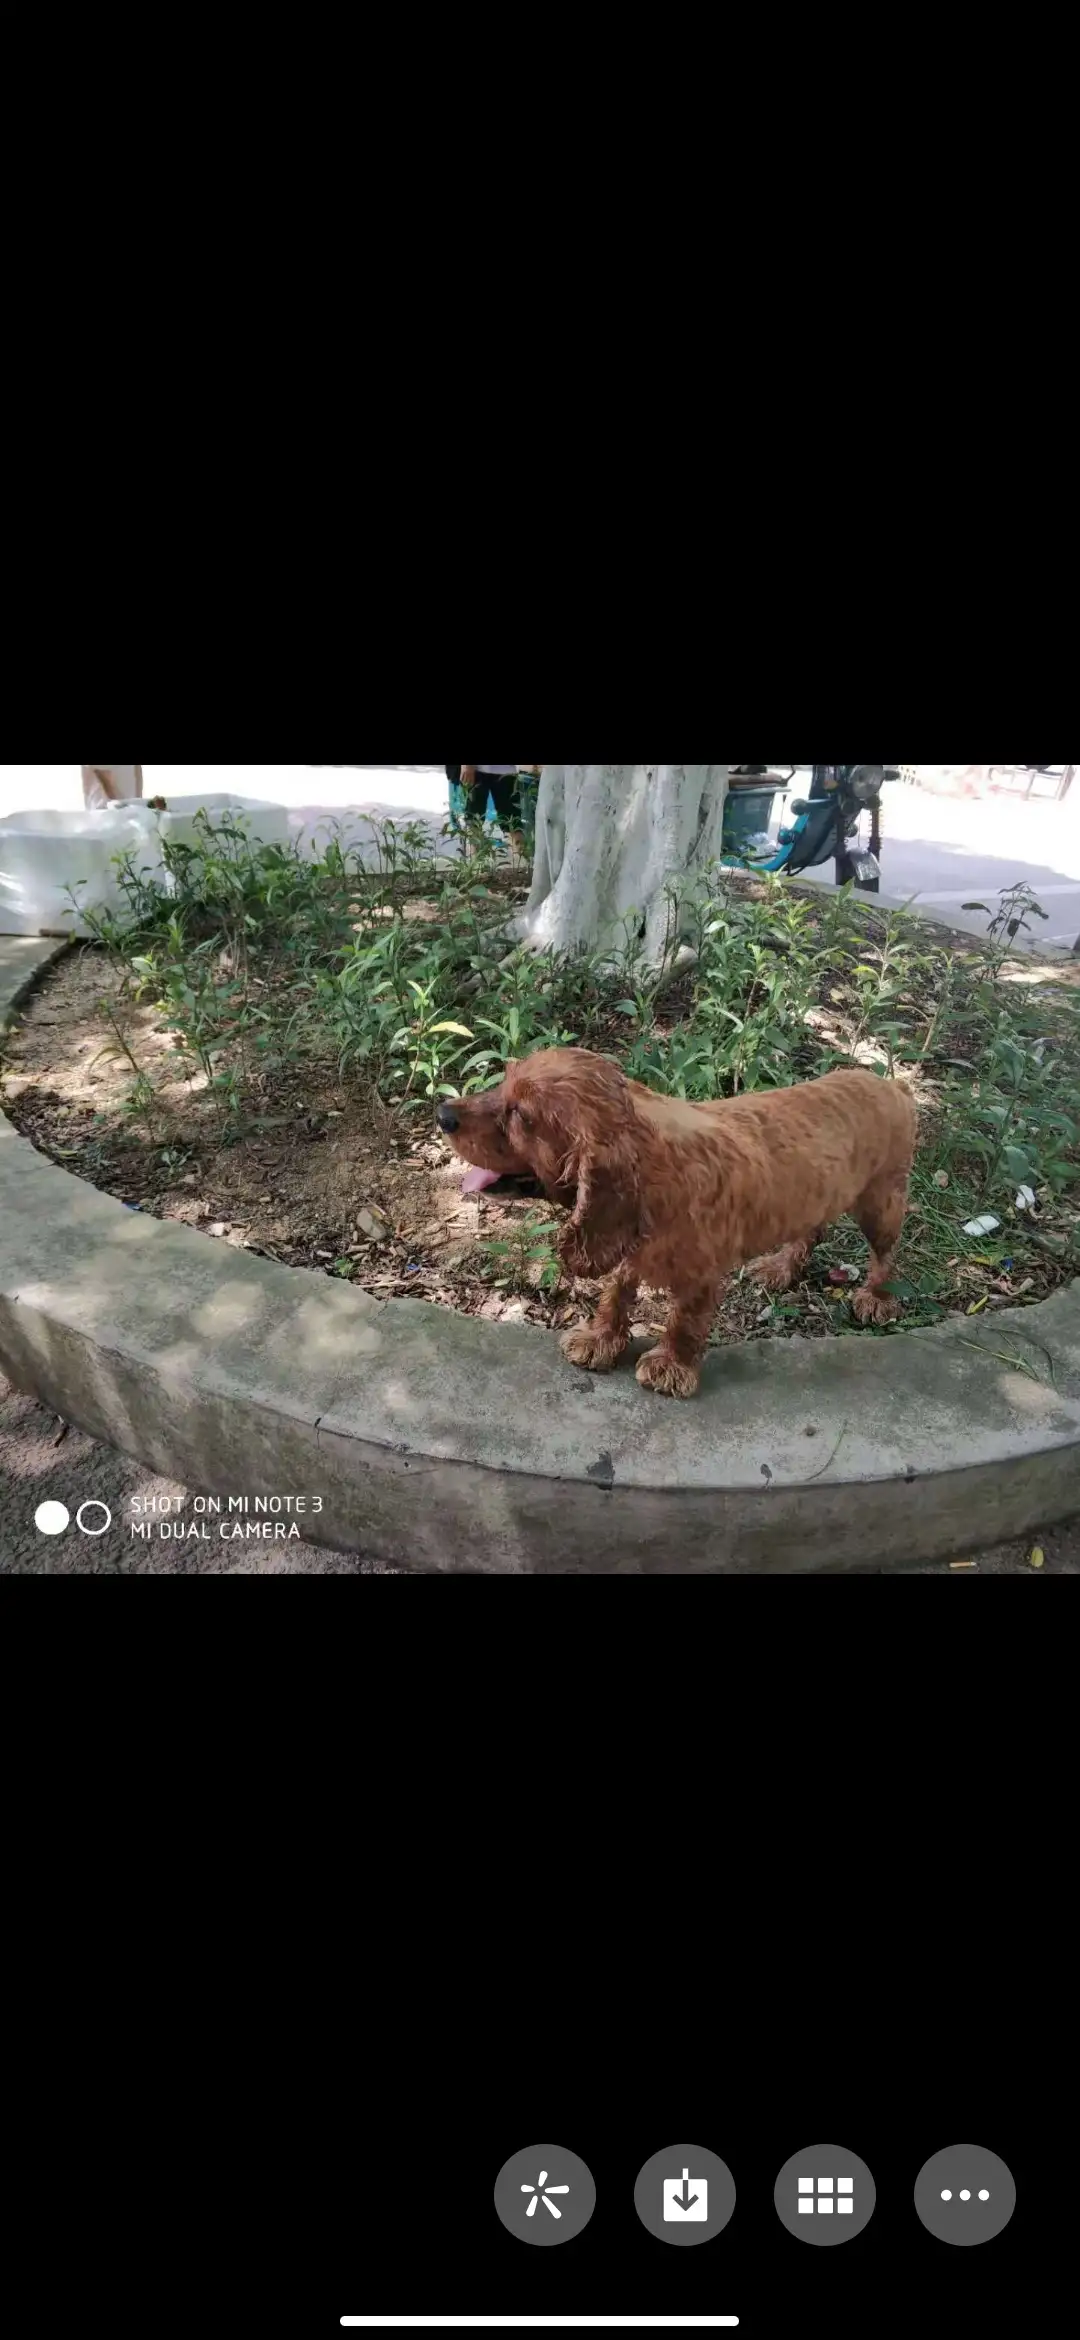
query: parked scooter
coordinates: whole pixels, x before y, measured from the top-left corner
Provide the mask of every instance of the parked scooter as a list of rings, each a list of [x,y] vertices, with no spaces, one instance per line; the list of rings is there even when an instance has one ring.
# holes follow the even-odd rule
[[[775,799],[784,783],[764,766],[733,767],[723,827],[723,862],[763,872],[786,871],[792,875],[834,859],[837,885],[852,884],[860,891],[880,891],[881,795],[885,782],[899,778],[899,766],[813,766],[809,797],[790,800],[787,821],[780,829],[774,845],[768,837]]]

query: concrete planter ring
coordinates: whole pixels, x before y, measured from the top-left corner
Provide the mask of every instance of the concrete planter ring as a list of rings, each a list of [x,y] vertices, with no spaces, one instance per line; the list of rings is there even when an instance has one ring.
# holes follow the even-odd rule
[[[940,1556],[1042,1527],[1080,1507],[1080,1283],[1031,1308],[999,1311],[985,1331],[964,1317],[901,1338],[764,1342],[712,1352],[698,1399],[685,1405],[648,1396],[627,1370],[601,1380],[574,1372],[542,1329],[484,1324],[420,1302],[374,1300],[340,1283],[212,1244],[193,1230],[143,1217],[43,1159],[0,1115],[0,1366],[67,1420],[216,1502],[273,1499],[305,1538],[425,1570],[504,1573],[798,1572]],[[0,953],[0,1024],[58,947],[26,940]]]

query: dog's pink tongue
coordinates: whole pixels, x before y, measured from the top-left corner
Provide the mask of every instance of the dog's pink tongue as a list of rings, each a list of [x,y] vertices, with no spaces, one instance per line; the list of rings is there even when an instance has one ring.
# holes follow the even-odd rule
[[[498,1182],[498,1174],[482,1168],[473,1167],[468,1170],[463,1180],[461,1191],[464,1196],[477,1193]]]

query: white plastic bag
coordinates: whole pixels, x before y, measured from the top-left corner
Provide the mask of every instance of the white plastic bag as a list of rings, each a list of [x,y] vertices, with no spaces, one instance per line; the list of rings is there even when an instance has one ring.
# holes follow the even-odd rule
[[[129,851],[135,868],[160,885],[163,873],[158,817],[140,802],[130,802],[98,810],[17,812],[0,819],[0,933],[82,935],[89,932],[85,910],[122,912],[124,904],[114,857]]]
[[[289,845],[291,834],[288,813],[285,808],[260,800],[223,792],[209,792],[199,795],[171,795],[166,792],[167,813],[161,816],[163,830],[175,843],[196,848],[206,831],[195,822],[198,812],[204,812],[211,827],[219,829],[225,821],[241,832],[253,848],[262,845]]]

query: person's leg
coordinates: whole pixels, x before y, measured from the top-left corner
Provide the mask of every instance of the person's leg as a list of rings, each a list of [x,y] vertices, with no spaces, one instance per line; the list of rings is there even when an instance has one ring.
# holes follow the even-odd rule
[[[82,767],[84,799],[91,806],[141,799],[143,788],[142,766],[127,767]]]
[[[536,818],[540,773],[534,768],[528,771],[519,770],[517,781],[517,800],[514,820],[516,844],[515,849],[522,860],[532,861],[535,849]]]
[[[523,858],[524,846],[521,811],[520,782],[517,774],[489,774],[488,786],[494,804],[498,822],[516,858]]]
[[[470,778],[465,766],[460,784],[467,834],[470,830],[474,840],[483,829],[486,813],[488,795],[491,784],[490,776],[475,767]]]
[[[452,824],[461,836],[463,853],[466,858],[470,856],[483,821],[486,797],[481,802],[480,779],[475,767],[457,766],[456,777],[451,783]]]

